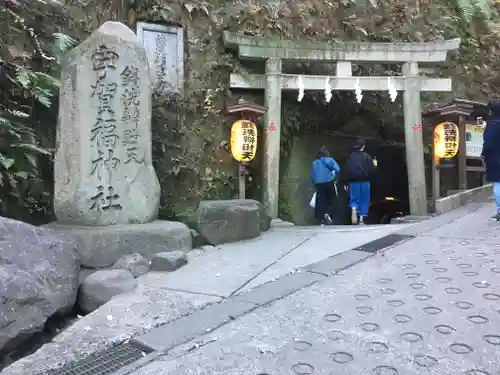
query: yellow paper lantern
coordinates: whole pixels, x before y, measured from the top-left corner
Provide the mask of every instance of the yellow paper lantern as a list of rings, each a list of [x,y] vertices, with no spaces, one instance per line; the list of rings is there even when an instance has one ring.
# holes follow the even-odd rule
[[[240,162],[248,162],[254,159],[257,148],[257,126],[253,122],[246,120],[239,120],[234,123],[231,128],[231,137],[230,141],[231,147],[231,153],[234,159]]]
[[[434,133],[434,153],[435,157],[440,158],[452,158],[456,156],[459,148],[459,130],[458,126],[454,123],[450,122],[444,122],[435,126]]]

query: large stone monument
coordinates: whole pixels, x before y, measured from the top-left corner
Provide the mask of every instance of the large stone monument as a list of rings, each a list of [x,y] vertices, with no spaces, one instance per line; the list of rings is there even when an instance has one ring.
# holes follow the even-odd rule
[[[110,266],[125,254],[139,253],[150,259],[157,253],[178,250],[186,251],[191,249],[192,243],[191,232],[187,226],[178,222],[157,221],[160,197],[160,186],[152,164],[151,120],[152,86],[145,49],[136,35],[124,24],[117,22],[106,22],[86,40],[70,52],[63,65],[55,164],[55,178],[54,207],[58,222],[48,225],[54,230],[67,233],[80,240],[79,248],[84,266],[95,268]]]
[[[55,192],[54,207],[57,218],[62,222],[94,226],[151,222],[157,217],[160,198],[160,186],[152,164],[151,135],[151,102],[152,86],[145,49],[136,36],[129,28],[119,22],[107,22],[70,53],[63,66],[56,154],[55,161]]]

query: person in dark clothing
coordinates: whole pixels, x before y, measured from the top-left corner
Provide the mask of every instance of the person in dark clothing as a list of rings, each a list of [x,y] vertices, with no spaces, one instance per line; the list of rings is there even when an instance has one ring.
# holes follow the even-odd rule
[[[354,145],[354,149],[348,157],[346,164],[346,179],[349,185],[349,205],[351,209],[351,220],[352,224],[364,224],[364,218],[368,216],[370,199],[370,187],[373,174],[375,170],[375,163],[371,156],[364,151],[365,147],[365,143],[363,139],[357,139]]]
[[[486,166],[486,177],[488,181],[492,183],[496,202],[496,213],[489,219],[495,221],[500,221],[500,100],[492,100],[488,102],[489,115],[483,135],[483,147],[481,156]]]
[[[332,158],[329,155],[328,149],[323,144],[318,151],[317,159],[312,162],[311,176],[312,182],[316,190],[316,201],[314,209],[315,213],[315,217],[319,222],[332,225],[331,212],[335,195],[334,181],[340,170],[338,163]]]

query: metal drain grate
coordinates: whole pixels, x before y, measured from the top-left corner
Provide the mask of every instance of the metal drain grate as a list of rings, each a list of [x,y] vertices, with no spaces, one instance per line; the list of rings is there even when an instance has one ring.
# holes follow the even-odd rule
[[[130,343],[121,343],[115,346],[100,352],[97,352],[81,360],[73,362],[62,368],[47,373],[47,375],[109,375],[122,368],[142,358],[145,352],[138,348],[133,347]]]
[[[396,245],[414,238],[414,236],[408,235],[390,234],[383,237],[377,239],[365,244],[355,248],[351,250],[361,251],[371,253],[376,253],[380,250]]]

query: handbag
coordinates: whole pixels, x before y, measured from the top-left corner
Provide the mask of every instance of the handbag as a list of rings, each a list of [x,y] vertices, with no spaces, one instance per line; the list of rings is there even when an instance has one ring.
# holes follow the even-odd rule
[[[309,203],[309,205],[311,208],[315,208],[316,204],[316,192],[315,192],[312,197]]]

